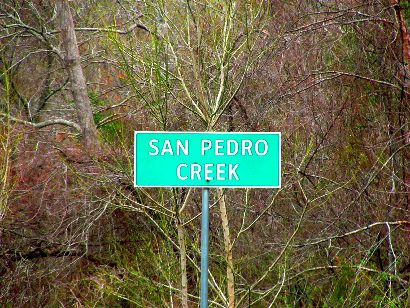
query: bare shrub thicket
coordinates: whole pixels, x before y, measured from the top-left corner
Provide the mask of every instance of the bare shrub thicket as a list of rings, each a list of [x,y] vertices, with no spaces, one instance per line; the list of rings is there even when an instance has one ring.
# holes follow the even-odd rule
[[[133,187],[133,130],[258,131],[282,131],[282,187],[278,189],[212,189],[209,292],[211,307],[338,306],[409,306],[409,246],[410,166],[409,79],[410,48],[408,30],[410,8],[406,1],[132,1],[59,1],[70,5],[89,100],[98,132],[98,151],[90,153],[85,146],[82,122],[77,119],[73,77],[67,71],[66,51],[60,34],[57,7],[54,1],[4,1],[0,5],[1,96],[0,105],[0,303],[24,306],[82,305],[164,307],[192,307],[199,303],[200,217],[200,189],[138,189]]]

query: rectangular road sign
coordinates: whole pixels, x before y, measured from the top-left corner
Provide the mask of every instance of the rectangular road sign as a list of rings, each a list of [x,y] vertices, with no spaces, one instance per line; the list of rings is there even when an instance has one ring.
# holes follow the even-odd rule
[[[134,185],[138,187],[220,187],[243,188],[247,187],[272,188],[278,188],[281,184],[281,134],[277,132],[267,133],[251,133],[235,132],[231,133],[213,132],[144,132],[135,132],[134,177]]]

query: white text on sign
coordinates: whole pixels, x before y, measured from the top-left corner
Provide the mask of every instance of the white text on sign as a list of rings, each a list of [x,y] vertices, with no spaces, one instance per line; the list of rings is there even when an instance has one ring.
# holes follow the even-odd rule
[[[232,139],[223,140],[219,139],[213,140],[205,139],[201,141],[201,146],[200,150],[201,156],[205,156],[209,153],[219,156],[233,156],[237,155],[244,156],[253,156],[251,155],[263,156],[267,154],[269,149],[267,141],[262,139],[254,141],[246,139],[239,141]],[[189,164],[182,163],[177,166],[176,172],[177,178],[183,181],[188,180],[203,180],[210,181],[215,180],[219,181],[232,180],[240,180],[238,173],[239,164],[199,164],[197,163]],[[190,152],[189,140],[174,140],[174,142],[166,138],[162,143],[157,139],[150,139],[149,144],[150,149],[149,156],[159,156],[188,156]]]

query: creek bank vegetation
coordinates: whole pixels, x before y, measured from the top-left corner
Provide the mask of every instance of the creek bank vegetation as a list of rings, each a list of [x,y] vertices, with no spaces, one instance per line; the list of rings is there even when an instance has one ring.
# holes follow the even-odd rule
[[[211,199],[209,295],[211,307],[327,306],[332,307],[367,306],[407,307],[410,303],[410,217],[410,177],[409,4],[401,0],[365,1],[210,1],[133,1],[2,0],[0,10],[0,303],[6,306],[63,306],[190,307],[199,303],[200,220],[201,198],[198,188],[133,188],[133,138],[135,130],[188,131],[282,131],[282,187],[278,189],[212,189]]]

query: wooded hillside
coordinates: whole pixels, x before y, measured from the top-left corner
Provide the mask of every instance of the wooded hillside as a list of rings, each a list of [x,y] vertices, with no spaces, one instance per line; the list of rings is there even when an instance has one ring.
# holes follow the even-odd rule
[[[210,222],[209,307],[410,307],[410,3],[402,0],[260,0],[150,0],[1,0],[0,5],[0,305],[6,307],[197,307],[199,302],[201,190],[197,188],[135,188],[133,183],[134,131],[282,132],[282,186],[278,189],[211,189]]]

